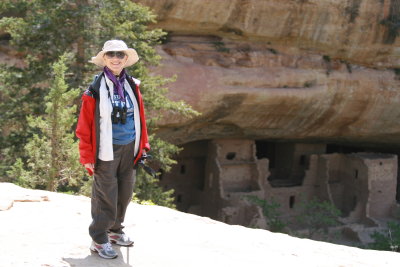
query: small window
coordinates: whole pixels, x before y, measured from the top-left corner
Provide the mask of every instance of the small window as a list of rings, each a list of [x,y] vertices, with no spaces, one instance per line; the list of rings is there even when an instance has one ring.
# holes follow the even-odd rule
[[[182,196],[183,195],[179,194],[177,196],[177,201],[178,203],[182,203]]]
[[[180,173],[183,174],[187,173],[186,172],[186,166],[185,165],[181,165],[180,169]]]
[[[355,177],[357,180],[358,176],[358,170],[356,168],[355,173]]]
[[[302,166],[305,166],[306,164],[306,156],[305,155],[301,155],[300,158],[299,164]]]
[[[232,160],[236,157],[236,153],[234,152],[229,152],[228,154],[227,152],[226,159],[231,160]]]
[[[289,201],[289,206],[291,209],[294,208],[295,200],[295,196],[290,196]]]

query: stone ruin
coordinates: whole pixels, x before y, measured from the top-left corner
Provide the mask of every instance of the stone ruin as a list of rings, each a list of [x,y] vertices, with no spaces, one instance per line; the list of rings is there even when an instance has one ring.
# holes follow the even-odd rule
[[[359,152],[346,154],[342,153],[327,153],[327,144],[284,143],[238,139],[219,139],[207,141],[199,141],[186,144],[178,159],[178,164],[169,172],[160,177],[162,186],[175,189],[177,208],[182,211],[213,218],[227,223],[255,227],[268,228],[260,207],[246,200],[246,196],[256,196],[261,199],[272,200],[278,203],[285,220],[298,216],[297,205],[314,197],[331,203],[342,212],[342,222],[349,226],[346,231],[357,240],[368,242],[368,238],[361,236],[366,227],[379,227],[381,221],[391,216],[397,206],[396,201],[397,173],[398,166],[397,155],[393,154]]]

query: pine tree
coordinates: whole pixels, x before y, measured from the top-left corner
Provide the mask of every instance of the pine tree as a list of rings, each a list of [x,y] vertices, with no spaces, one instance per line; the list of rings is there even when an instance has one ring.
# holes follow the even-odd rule
[[[42,188],[52,191],[56,191],[58,187],[63,185],[76,186],[79,184],[79,177],[83,177],[85,171],[80,164],[77,152],[78,145],[71,130],[72,125],[76,122],[76,105],[74,105],[74,101],[80,93],[80,89],[73,89],[69,90],[65,80],[66,64],[65,66],[66,57],[64,54],[53,66],[53,71],[54,77],[48,94],[45,98],[45,115],[36,117],[28,116],[28,124],[31,129],[35,129],[36,133],[31,137],[25,147],[25,154],[27,158],[27,163],[25,167],[20,158],[9,173],[14,176],[18,175],[18,183],[34,188]]]
[[[46,114],[42,104],[47,91],[45,86],[50,77],[48,70],[50,65],[58,59],[64,53],[68,52],[73,60],[65,80],[71,87],[85,89],[98,71],[93,64],[87,63],[89,59],[97,53],[105,41],[111,39],[122,39],[131,47],[136,49],[140,58],[139,62],[127,70],[131,74],[142,81],[141,89],[144,99],[148,116],[148,122],[151,144],[155,144],[152,148],[152,153],[159,167],[167,170],[173,162],[172,155],[178,151],[178,147],[157,138],[155,134],[157,122],[160,118],[161,110],[191,116],[197,114],[183,102],[173,102],[165,96],[167,90],[164,86],[174,79],[150,75],[148,67],[159,64],[160,57],[153,48],[165,37],[166,33],[159,29],[149,29],[147,25],[155,22],[155,17],[148,8],[127,0],[55,0],[51,1],[39,0],[3,0],[0,4],[0,14],[8,14],[0,20],[0,28],[12,35],[10,43],[23,57],[26,66],[22,68],[3,66],[0,70],[0,112],[5,115],[0,118],[2,129],[0,142],[1,148],[1,156],[0,171],[6,172],[18,157],[22,159],[17,164],[29,162],[29,157],[24,154],[25,140],[32,140],[37,134],[33,128],[28,128],[27,115],[38,116]],[[145,174],[141,173],[138,178],[137,197],[148,200],[154,197],[148,192],[157,187],[155,180],[149,177],[144,179]]]

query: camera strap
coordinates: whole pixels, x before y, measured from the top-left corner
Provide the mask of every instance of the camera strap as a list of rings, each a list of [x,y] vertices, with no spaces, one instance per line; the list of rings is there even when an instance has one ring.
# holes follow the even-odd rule
[[[114,98],[113,100],[110,93],[110,89],[106,81],[105,84],[107,89],[108,95],[108,97],[111,103],[112,107],[116,107],[117,105],[115,103]],[[125,107],[127,106],[126,99],[127,93],[124,87],[123,90],[125,97]],[[122,105],[122,103],[121,106],[121,107],[118,108],[123,108]],[[121,102],[120,100],[121,104],[122,102],[122,100]]]

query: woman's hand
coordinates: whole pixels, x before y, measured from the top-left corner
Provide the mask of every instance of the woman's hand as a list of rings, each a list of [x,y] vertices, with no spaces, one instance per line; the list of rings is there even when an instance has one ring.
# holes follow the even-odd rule
[[[84,164],[84,165],[86,169],[87,169],[92,173],[94,173],[94,164],[92,163],[88,163]]]

